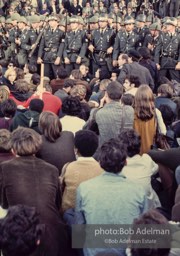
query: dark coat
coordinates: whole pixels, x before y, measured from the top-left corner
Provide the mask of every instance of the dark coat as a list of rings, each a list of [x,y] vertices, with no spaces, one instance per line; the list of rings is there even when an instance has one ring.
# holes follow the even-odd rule
[[[174,221],[179,222],[180,220],[180,186],[179,184],[177,191],[176,189],[175,203],[172,209],[172,221]]]
[[[58,177],[58,172],[57,168],[44,161],[33,156],[25,156],[21,157],[17,157],[9,161],[4,162],[0,164],[0,204],[4,209],[17,204],[22,204],[34,207],[36,207],[40,217],[40,222],[45,225],[44,233],[41,239],[41,243],[38,248],[38,252],[32,255],[43,256],[65,256],[66,254],[67,236],[65,227],[60,217],[59,210],[61,202],[61,198]]]
[[[10,131],[12,131],[16,129],[19,126],[30,128],[31,128],[37,132],[40,133],[38,126],[39,119],[40,113],[31,110],[27,110],[27,111],[20,113],[19,113],[14,117],[10,126]]]
[[[72,132],[64,131],[62,133],[61,131],[61,136],[53,143],[54,142],[50,142],[43,136],[42,135],[43,142],[41,147],[38,153],[37,152],[37,157],[38,157],[53,165],[57,167],[59,171],[59,173],[61,173],[62,167],[68,162],[70,162],[75,161],[74,144],[74,136]]]
[[[148,69],[144,67],[137,62],[134,62],[130,64],[124,64],[122,68],[119,76],[118,77],[118,81],[122,84],[123,84],[126,78],[126,77],[135,76],[139,78],[140,84],[146,84],[150,86],[153,91],[154,87],[154,82],[150,73]]]

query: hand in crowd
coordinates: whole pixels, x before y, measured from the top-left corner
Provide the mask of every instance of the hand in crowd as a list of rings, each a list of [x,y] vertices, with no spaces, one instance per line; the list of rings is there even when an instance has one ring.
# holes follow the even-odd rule
[[[117,60],[113,60],[113,67],[116,67],[118,63]]]
[[[60,65],[60,61],[61,61],[60,57],[57,57],[54,63],[56,65]]]
[[[64,60],[65,64],[70,64],[70,62],[69,58],[65,57]]]
[[[79,55],[76,61],[77,64],[80,64],[81,62],[81,57]]]
[[[175,67],[175,70],[180,70],[180,63],[179,61]]]
[[[88,49],[92,52],[94,51],[94,46],[93,45],[89,45]]]
[[[39,57],[38,56],[37,63],[39,64],[43,63],[43,60]]]

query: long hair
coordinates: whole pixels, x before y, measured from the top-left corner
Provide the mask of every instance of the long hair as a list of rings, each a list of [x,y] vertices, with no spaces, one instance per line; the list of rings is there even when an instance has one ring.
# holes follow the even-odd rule
[[[39,120],[39,128],[42,133],[48,141],[53,142],[54,142],[61,136],[62,126],[58,116],[55,114],[49,111],[45,111],[41,113]]]
[[[138,89],[135,96],[134,103],[135,114],[137,117],[143,121],[147,121],[151,119],[154,115],[155,112],[154,97],[153,93],[151,89],[148,85],[141,85]]]

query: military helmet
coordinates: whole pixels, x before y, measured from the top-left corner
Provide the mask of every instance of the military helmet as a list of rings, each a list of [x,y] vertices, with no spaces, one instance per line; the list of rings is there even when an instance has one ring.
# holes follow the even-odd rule
[[[177,26],[177,19],[173,17],[172,17],[168,19],[167,20],[165,23],[165,25],[170,25]]]
[[[152,15],[148,15],[146,19],[146,22],[152,22],[153,18],[153,16]]]
[[[160,24],[156,22],[156,23],[151,24],[149,27],[150,30],[159,30],[160,32],[161,28]]]
[[[79,24],[80,24],[84,25],[85,23],[82,17],[80,16],[78,16]]]
[[[117,23],[121,24],[122,23],[122,19],[118,16],[114,18],[113,23]]]
[[[30,16],[30,20],[29,18],[30,23],[39,23],[40,21],[40,16],[36,15],[34,15]]]
[[[17,20],[18,23],[23,23],[27,24],[27,21],[25,17],[20,16]]]
[[[13,21],[18,19],[20,17],[19,13],[13,13],[11,16],[11,20]]]
[[[51,15],[48,19],[48,21],[57,21],[58,23],[59,20],[57,16],[53,15]]]
[[[109,13],[108,15],[108,19],[114,19],[115,17],[116,16],[112,13]]]
[[[98,21],[98,17],[97,16],[93,16],[89,19],[89,23],[97,23]]]
[[[143,22],[145,23],[146,21],[146,16],[143,14],[141,14],[137,16],[136,21]]]
[[[108,19],[107,15],[103,14],[105,15],[100,15],[98,19],[98,22],[102,22],[106,21],[107,23]]]
[[[46,16],[42,15],[38,16],[40,17],[40,21],[44,21],[46,18]]]
[[[77,16],[73,16],[71,17],[69,22],[72,23],[79,23],[79,18]]]
[[[65,27],[66,25],[66,21],[65,20],[61,20],[59,23],[59,25]]]
[[[127,16],[124,21],[124,25],[130,24],[134,24],[135,22],[134,18],[131,16]]]
[[[8,24],[12,24],[12,20],[9,18],[7,19],[6,19],[5,23]]]

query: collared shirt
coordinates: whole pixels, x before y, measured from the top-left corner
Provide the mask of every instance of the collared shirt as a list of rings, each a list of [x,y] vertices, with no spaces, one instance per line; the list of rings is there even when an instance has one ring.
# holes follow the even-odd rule
[[[148,210],[148,203],[143,187],[125,178],[124,175],[105,172],[101,174],[101,175],[80,184],[77,191],[76,204],[75,215],[77,224],[121,224],[132,224],[133,220],[143,213]],[[91,249],[87,248],[89,249],[84,249],[84,255],[87,256],[94,255],[102,250],[96,249]],[[121,253],[117,255],[125,255]],[[123,251],[118,249],[117,249],[117,251]]]

